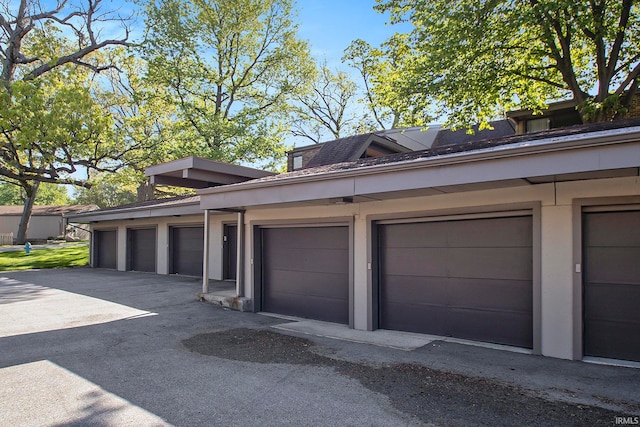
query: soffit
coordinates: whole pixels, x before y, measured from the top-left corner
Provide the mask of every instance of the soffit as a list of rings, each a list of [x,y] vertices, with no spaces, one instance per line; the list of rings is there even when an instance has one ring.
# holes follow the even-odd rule
[[[202,158],[193,156],[149,167],[145,171],[145,175],[149,177],[152,184],[168,185],[175,186],[200,189],[215,186],[232,184],[273,175],[275,173],[252,168],[224,163]]]

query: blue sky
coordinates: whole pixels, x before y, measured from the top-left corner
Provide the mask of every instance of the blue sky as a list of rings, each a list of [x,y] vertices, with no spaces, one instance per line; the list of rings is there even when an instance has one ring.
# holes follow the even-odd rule
[[[354,40],[359,38],[365,40],[374,47],[379,45],[396,31],[400,31],[399,27],[388,24],[388,14],[381,14],[374,10],[375,0],[298,0],[299,18],[299,36],[310,43],[313,55],[319,59],[326,58],[329,64],[335,66],[339,66],[344,49]]]

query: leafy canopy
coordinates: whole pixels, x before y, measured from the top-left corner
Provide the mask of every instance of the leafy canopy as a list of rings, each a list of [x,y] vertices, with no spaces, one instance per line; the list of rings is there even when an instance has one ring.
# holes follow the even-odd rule
[[[57,184],[42,184],[39,188],[35,201],[35,205],[52,206],[63,206],[72,203],[67,192],[66,186]],[[24,202],[25,195],[21,187],[10,183],[0,182],[0,205],[22,205]]]
[[[423,126],[433,120],[433,113],[429,105],[423,102],[423,92],[407,93],[402,97],[398,97],[398,88],[402,82],[407,65],[412,63],[414,56],[407,44],[408,35],[396,33],[377,49],[361,39],[354,40],[345,50],[342,60],[359,72],[364,88],[365,97],[364,102],[374,121],[383,129],[402,127]]]
[[[112,160],[114,145],[111,132],[112,120],[95,100],[86,84],[88,76],[77,69],[61,67],[35,80],[13,82],[9,90],[0,91],[0,128],[2,132],[2,159],[0,163],[0,174],[14,182],[31,181],[84,185],[85,181],[72,175],[81,168],[90,168],[102,162]]]
[[[405,99],[412,101],[411,95],[424,94],[420,105],[437,105],[439,114],[448,116],[451,124],[460,125],[482,122],[500,115],[505,109],[526,108],[540,109],[548,102],[563,99],[575,99],[584,121],[607,120],[623,114],[637,88],[640,69],[640,10],[633,0],[418,0],[377,0],[377,11],[390,12],[392,22],[409,21],[414,27],[406,43],[411,52],[411,61],[406,62],[396,91],[398,103]]]
[[[88,172],[93,169],[114,170],[121,165],[123,150],[129,150],[113,138],[111,118],[101,110],[97,95],[101,86],[91,78],[113,65],[100,61],[103,52],[114,46],[126,46],[129,32],[126,21],[115,12],[103,10],[102,0],[59,0],[54,2],[37,0],[0,0],[0,95],[0,175],[4,181],[21,187],[24,192],[24,207],[16,239],[20,243],[25,241],[33,204],[41,183],[59,183],[90,186]],[[114,23],[125,33],[122,38],[101,38],[106,33],[113,35],[119,32]],[[81,170],[86,171],[85,175],[75,173]]]
[[[169,105],[177,105],[175,137],[180,143],[177,156],[198,155],[226,162],[245,162],[274,161],[283,157],[285,146],[281,143],[287,130],[286,114],[289,110],[292,97],[303,84],[308,69],[309,59],[307,44],[297,39],[297,28],[292,19],[293,13],[291,0],[157,0],[147,4],[147,26],[149,34],[144,44],[144,56],[149,62],[148,81],[165,89],[161,95]]]

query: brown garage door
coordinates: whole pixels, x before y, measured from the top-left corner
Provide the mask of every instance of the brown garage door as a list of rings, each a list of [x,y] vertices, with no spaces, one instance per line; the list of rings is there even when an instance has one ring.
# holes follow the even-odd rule
[[[195,276],[202,276],[203,268],[204,236],[204,226],[192,226],[190,227],[184,226],[182,227],[171,227],[170,232],[170,242],[171,252],[170,257],[171,261],[170,266],[170,274],[177,274]]]
[[[263,274],[262,303],[264,311],[339,323],[349,323],[349,248],[348,227],[323,227],[265,228],[261,229],[262,241],[262,260]]]
[[[584,298],[584,355],[591,356],[640,361],[640,211],[625,211],[621,212],[592,212],[583,214]]]
[[[128,229],[128,236],[128,270],[132,271],[147,272],[156,272],[156,228],[146,228],[144,229]]]
[[[94,247],[94,251],[95,267],[100,268],[117,269],[117,234],[116,230],[108,230],[100,231],[96,230],[93,234],[95,240]]]
[[[528,216],[379,225],[380,265],[380,301],[379,322],[381,328],[439,335],[532,348],[532,300],[533,296],[532,275],[532,218]]]

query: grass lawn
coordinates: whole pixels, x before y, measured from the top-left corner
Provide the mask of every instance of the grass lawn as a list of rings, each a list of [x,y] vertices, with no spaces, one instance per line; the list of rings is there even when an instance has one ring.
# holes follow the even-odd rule
[[[68,267],[77,266],[83,266],[88,264],[89,254],[89,246],[76,246],[72,247],[68,247],[32,250],[28,256],[24,251],[16,252],[10,252],[0,253],[0,271],[19,270]]]

